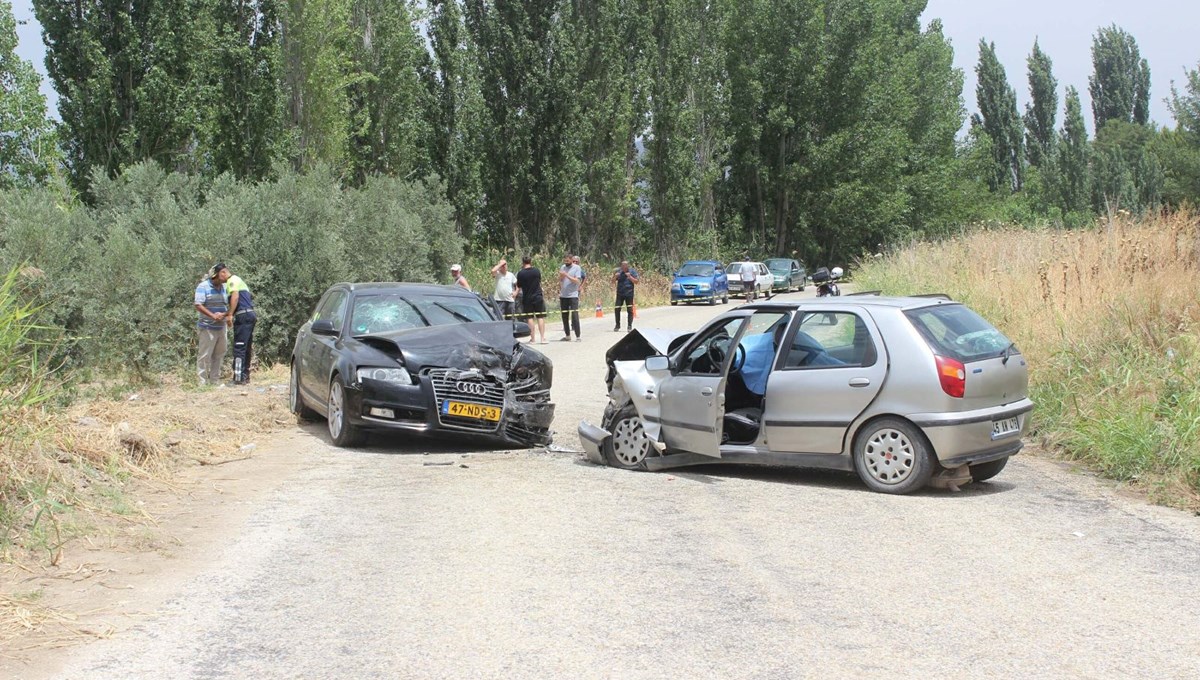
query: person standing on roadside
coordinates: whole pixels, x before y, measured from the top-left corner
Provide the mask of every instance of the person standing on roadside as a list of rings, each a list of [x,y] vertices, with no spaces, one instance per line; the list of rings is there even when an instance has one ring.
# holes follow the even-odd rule
[[[238,275],[230,275],[226,285],[229,302],[227,319],[232,327],[234,344],[233,355],[233,384],[244,385],[250,382],[250,366],[253,349],[253,334],[257,319],[250,289]]]
[[[506,259],[501,259],[491,270],[495,283],[493,298],[500,308],[504,319],[512,319],[514,311],[514,290],[517,285],[517,277],[508,268]]]
[[[197,323],[198,338],[197,376],[201,385],[212,385],[219,384],[222,364],[227,347],[227,321],[229,309],[224,285],[231,274],[224,263],[217,263],[208,272],[205,278],[197,285],[194,295],[194,306],[200,316]]]
[[[620,332],[620,322],[621,306],[625,305],[627,324],[627,330],[632,330],[633,322],[633,310],[635,287],[639,280],[637,271],[632,268],[627,260],[623,260],[613,277],[616,289],[616,301],[614,307],[615,324],[614,332]]]
[[[521,306],[524,317],[530,328],[530,343],[535,342],[535,320],[537,330],[540,335],[540,344],[547,344],[545,333],[545,319],[546,315],[545,304],[541,286],[542,275],[539,269],[532,264],[532,257],[526,254],[522,261],[522,268],[516,276],[517,286],[517,293],[521,301]]]
[[[571,331],[574,330],[576,343],[581,340],[579,309],[579,295],[582,278],[582,269],[574,263],[572,255],[566,254],[559,272],[560,292],[560,306],[564,332],[563,341],[571,341]]]
[[[465,276],[462,275],[462,266],[459,264],[453,264],[450,270],[454,285],[460,286],[468,291],[472,290]]]
[[[587,288],[587,277],[586,270],[582,268],[580,255],[573,255],[572,259],[572,263],[580,269],[580,299],[586,294]]]

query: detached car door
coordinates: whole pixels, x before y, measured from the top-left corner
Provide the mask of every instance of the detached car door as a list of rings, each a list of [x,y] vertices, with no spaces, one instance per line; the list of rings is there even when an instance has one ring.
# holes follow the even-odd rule
[[[794,453],[841,454],[847,429],[877,396],[887,373],[887,359],[877,326],[863,309],[847,308],[843,310],[814,312],[799,310],[785,339],[767,387],[763,420],[770,449],[775,452]]]
[[[659,392],[661,427],[664,441],[669,449],[720,458],[721,425],[725,409],[726,373],[736,351],[735,343],[746,317],[720,320],[700,333],[677,355],[671,374],[660,383]]]

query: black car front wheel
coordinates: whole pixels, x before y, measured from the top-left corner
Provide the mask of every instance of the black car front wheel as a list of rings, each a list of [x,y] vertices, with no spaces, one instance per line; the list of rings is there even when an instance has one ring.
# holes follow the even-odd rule
[[[361,444],[365,438],[365,433],[359,428],[350,423],[346,408],[346,400],[345,389],[341,382],[341,377],[335,374],[330,384],[328,401],[327,416],[328,429],[334,445],[340,447],[353,447]]]

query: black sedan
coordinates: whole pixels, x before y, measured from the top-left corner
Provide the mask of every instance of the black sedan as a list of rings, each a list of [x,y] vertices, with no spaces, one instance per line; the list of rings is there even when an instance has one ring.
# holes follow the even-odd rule
[[[332,286],[323,295],[310,320],[299,329],[291,358],[290,409],[303,419],[325,416],[334,445],[345,447],[360,444],[370,429],[489,438],[510,444],[529,446],[549,444],[554,407],[550,400],[553,364],[545,355],[523,345],[518,338],[530,334],[526,324],[503,320],[482,297],[458,287],[409,283],[343,283]]]

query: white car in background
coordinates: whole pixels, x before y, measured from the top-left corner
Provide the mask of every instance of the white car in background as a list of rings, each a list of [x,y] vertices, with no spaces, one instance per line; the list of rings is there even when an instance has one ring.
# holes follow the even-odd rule
[[[759,294],[764,294],[769,300],[774,283],[774,277],[763,262],[743,261],[730,263],[726,269],[730,295],[740,294],[747,300],[755,300]],[[754,270],[755,278],[752,284],[748,281],[743,281],[743,273],[746,267]]]

